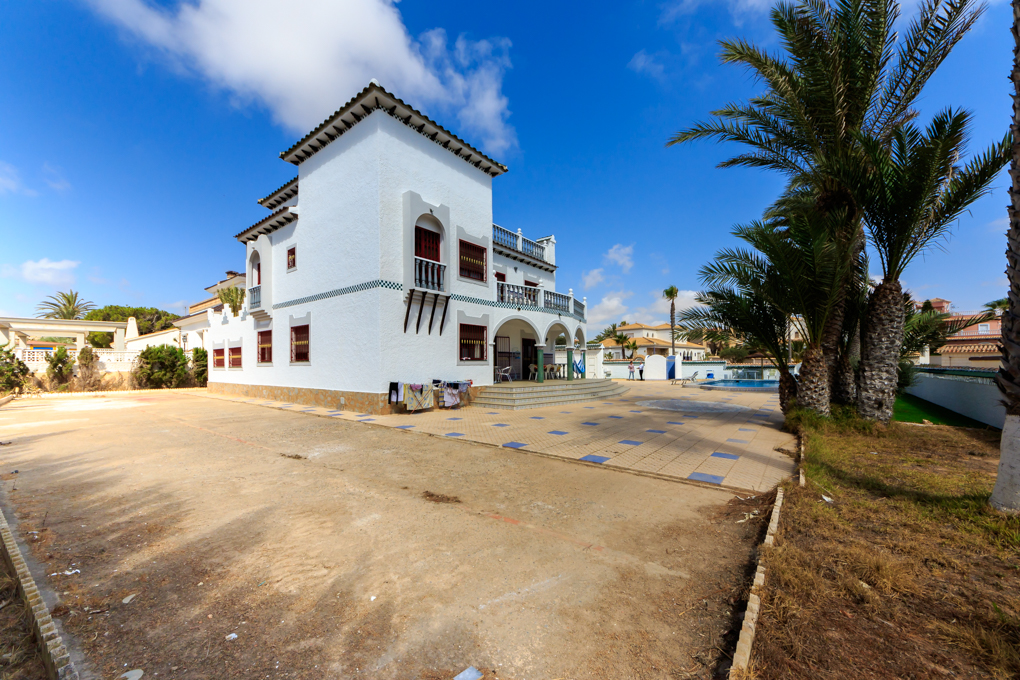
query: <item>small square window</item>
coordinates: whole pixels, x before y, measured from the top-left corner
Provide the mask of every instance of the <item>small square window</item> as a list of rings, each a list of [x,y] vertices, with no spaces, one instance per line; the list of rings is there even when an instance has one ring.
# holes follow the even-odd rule
[[[484,326],[464,324],[460,324],[460,359],[463,361],[485,361],[487,358],[487,328]]]
[[[296,268],[296,246],[287,249],[287,269],[291,270]]]
[[[978,329],[979,333],[985,334],[990,333],[990,324],[986,323],[978,324]]]
[[[291,327],[291,362],[306,362],[310,361],[309,340],[309,325],[304,325]]]
[[[233,368],[238,368],[242,367],[242,347],[229,347],[228,363],[228,367]]]
[[[213,349],[213,368],[223,368],[225,364],[224,358],[225,350],[221,348],[222,349]]]
[[[267,331],[262,331],[258,332],[258,363],[272,363],[272,330]]]

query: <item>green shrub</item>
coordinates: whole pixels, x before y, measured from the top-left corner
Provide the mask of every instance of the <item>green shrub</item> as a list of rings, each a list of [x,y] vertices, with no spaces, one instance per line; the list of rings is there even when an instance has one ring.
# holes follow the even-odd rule
[[[149,346],[140,352],[133,374],[136,382],[141,388],[175,388],[185,386],[191,379],[187,357],[182,349],[169,345]]]
[[[69,356],[65,347],[60,347],[47,357],[47,376],[59,386],[67,383],[73,375],[75,360]]]
[[[15,356],[13,351],[0,349],[0,393],[13,392],[20,392],[23,388],[31,372],[27,365]]]
[[[77,358],[78,368],[78,383],[81,390],[90,391],[98,389],[101,383],[101,377],[98,365],[98,357],[94,350],[90,347],[86,347],[79,351]]]
[[[202,348],[197,348],[193,350],[193,374],[196,382],[199,386],[206,387],[208,379],[208,354],[206,350]]]

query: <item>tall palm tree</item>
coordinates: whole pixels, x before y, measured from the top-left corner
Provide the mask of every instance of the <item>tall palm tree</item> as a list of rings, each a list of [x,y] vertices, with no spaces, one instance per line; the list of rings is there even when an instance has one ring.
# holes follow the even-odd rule
[[[630,351],[630,359],[634,358],[636,350],[638,349],[638,345],[635,340],[629,339],[626,343],[624,347],[625,349]]]
[[[75,320],[83,319],[88,312],[96,308],[95,304],[80,297],[78,292],[70,290],[66,292],[59,292],[44,299],[37,307],[37,313],[40,318]]]
[[[873,137],[862,138],[861,146],[866,165],[850,171],[861,176],[861,189],[856,193],[863,198],[864,222],[869,239],[881,263],[883,278],[871,293],[863,326],[857,407],[863,417],[884,422],[891,421],[897,386],[897,371],[904,334],[903,293],[900,276],[913,259],[947,235],[962,212],[976,200],[988,192],[990,184],[1008,161],[1012,143],[1009,136],[975,157],[963,169],[956,165],[967,143],[971,116],[967,112],[949,109],[936,115],[924,131],[908,123],[893,131],[890,142]]]
[[[723,167],[742,166],[772,169],[790,178],[784,201],[809,202],[821,213],[839,212],[843,219],[830,221],[837,237],[854,245],[846,254],[848,260],[860,259],[864,245],[860,223],[860,201],[852,189],[826,170],[859,162],[859,132],[887,140],[894,130],[917,115],[913,107],[927,82],[984,10],[973,0],[926,0],[901,37],[893,29],[900,14],[897,0],[843,0],[831,4],[824,0],[801,0],[776,4],[770,15],[783,51],[773,55],[743,40],[722,41],[721,61],[743,66],[765,85],[765,92],[743,103],[731,103],[713,112],[714,119],[677,132],[666,146],[706,139],[744,144],[748,150],[719,164]],[[835,378],[848,379],[847,371],[837,372],[840,338],[857,333],[855,328],[844,329],[844,300],[837,299],[823,342],[827,371]],[[848,276],[861,265],[850,262],[844,268]],[[854,290],[848,284],[839,290]]]
[[[625,359],[626,355],[625,351],[627,345],[630,340],[628,336],[621,331],[617,330],[615,335],[612,338],[617,344],[621,349],[621,359]],[[625,323],[620,325],[626,325]]]
[[[1012,0],[1013,15],[1014,61],[1011,77],[1014,86],[1012,132],[1014,143],[1009,173],[1011,178],[1010,203],[1008,208],[1009,228],[1007,232],[1006,271],[1009,282],[1008,305],[1001,316],[1002,358],[996,381],[1006,404],[1006,417],[1000,441],[1000,458],[996,483],[990,501],[991,506],[1003,512],[1020,513],[1020,268],[1020,175],[1020,0]]]
[[[676,315],[675,302],[679,294],[679,290],[674,286],[670,286],[663,291],[663,297],[670,301],[671,355],[675,356],[675,339]]]
[[[1007,311],[1009,304],[1009,298],[1001,298],[987,303],[982,307],[987,311],[995,313],[997,315]]]

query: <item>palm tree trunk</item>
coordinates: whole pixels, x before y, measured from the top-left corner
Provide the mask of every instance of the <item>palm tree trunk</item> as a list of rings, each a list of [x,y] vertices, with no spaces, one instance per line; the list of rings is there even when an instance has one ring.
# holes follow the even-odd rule
[[[897,370],[903,338],[904,321],[902,287],[899,279],[885,280],[872,291],[865,316],[862,338],[859,393],[857,402],[859,414],[865,418],[887,423],[892,418],[897,386]]]
[[[671,301],[670,321],[671,333],[671,353],[675,358],[675,302]]]
[[[830,411],[830,383],[827,363],[825,355],[821,347],[815,346],[807,346],[804,351],[796,393],[798,405],[823,415],[828,415]]]
[[[780,372],[779,389],[779,398],[781,410],[784,414],[788,412],[791,400],[797,396],[797,382],[793,375],[788,370]]]
[[[1014,87],[1012,135],[1013,139],[1013,158],[1010,169],[1011,185],[1010,192],[1011,202],[1008,209],[1009,225],[1007,236],[1007,275],[1009,283],[1008,306],[1002,315],[1002,358],[996,381],[1006,403],[1006,417],[1000,441],[1000,458],[996,483],[989,502],[994,508],[1003,512],[1020,513],[1020,272],[1017,267],[1020,263],[1020,0],[1012,0],[1013,13],[1014,63],[1011,77]]]
[[[842,405],[852,405],[856,403],[857,395],[856,377],[853,366],[854,359],[860,359],[860,327],[853,329],[849,346],[839,354],[835,367],[835,373],[832,388],[832,402]]]

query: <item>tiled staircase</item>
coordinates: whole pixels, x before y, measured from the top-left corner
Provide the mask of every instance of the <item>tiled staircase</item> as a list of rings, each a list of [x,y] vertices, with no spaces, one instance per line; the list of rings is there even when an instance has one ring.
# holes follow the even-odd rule
[[[615,383],[611,380],[584,379],[569,382],[561,381],[550,383],[540,383],[528,381],[519,381],[511,383],[501,383],[484,388],[476,399],[472,400],[472,406],[486,408],[509,410],[517,410],[611,399],[625,393],[630,389],[621,383]]]

